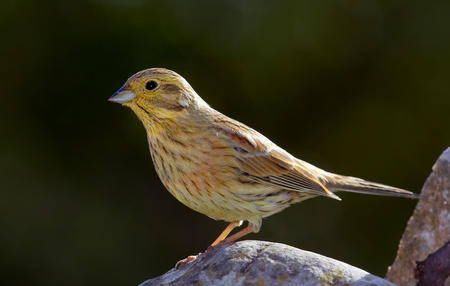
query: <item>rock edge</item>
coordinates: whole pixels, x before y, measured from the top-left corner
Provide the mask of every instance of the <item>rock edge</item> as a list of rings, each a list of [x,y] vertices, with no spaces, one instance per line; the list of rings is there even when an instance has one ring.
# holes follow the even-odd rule
[[[381,285],[386,286],[395,284],[350,265],[331,258],[307,251],[301,250],[284,244],[260,241],[249,241],[238,242],[224,246],[207,253],[197,261],[183,265],[178,269],[174,268],[161,276],[143,282],[138,286],[171,285],[194,285],[198,286],[215,285],[228,286],[255,285],[259,286],[270,285],[282,285],[286,286],[297,285],[337,285],[374,286]]]

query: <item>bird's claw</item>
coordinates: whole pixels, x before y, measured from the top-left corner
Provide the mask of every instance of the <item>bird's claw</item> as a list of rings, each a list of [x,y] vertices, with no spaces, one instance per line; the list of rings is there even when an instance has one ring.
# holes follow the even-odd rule
[[[196,255],[191,255],[186,258],[181,260],[176,263],[175,268],[177,268],[177,269],[181,266],[190,262],[196,261],[197,260],[207,252],[209,250],[206,250],[205,253],[199,253]]]
[[[176,263],[175,268],[178,268],[183,265],[187,263],[192,262],[197,260],[201,257],[207,253],[212,251],[218,247],[219,247],[225,244],[222,243],[220,243],[214,246],[209,246],[203,253],[199,253],[196,255],[191,255],[186,258],[181,260]]]
[[[178,268],[183,265],[190,262],[197,260],[199,258],[200,254],[198,255],[193,255],[189,256],[186,258],[181,260],[176,263],[175,268]]]

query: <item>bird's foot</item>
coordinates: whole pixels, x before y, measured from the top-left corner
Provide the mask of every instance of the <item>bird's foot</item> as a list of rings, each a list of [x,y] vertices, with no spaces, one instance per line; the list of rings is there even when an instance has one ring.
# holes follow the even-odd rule
[[[227,243],[220,243],[215,246],[210,246],[202,253],[198,253],[197,255],[193,255],[189,256],[186,258],[181,260],[176,263],[175,268],[178,268],[183,265],[197,260],[207,253]]]
[[[181,260],[176,263],[175,268],[178,268],[183,265],[197,260],[207,253],[208,252],[212,250],[214,248],[209,247],[208,248],[205,252],[201,253],[199,253],[196,255],[191,255],[186,258]]]
[[[176,263],[175,268],[177,268],[177,269],[181,266],[185,264],[196,260],[200,258],[200,256],[204,253],[200,253],[197,255],[191,255],[186,258],[181,260]]]

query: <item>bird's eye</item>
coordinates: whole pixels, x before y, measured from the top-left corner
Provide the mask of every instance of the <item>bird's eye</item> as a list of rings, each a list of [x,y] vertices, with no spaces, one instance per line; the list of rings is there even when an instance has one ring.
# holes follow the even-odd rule
[[[150,91],[156,89],[158,87],[158,83],[156,81],[150,80],[152,81],[148,81],[145,86],[146,89]]]

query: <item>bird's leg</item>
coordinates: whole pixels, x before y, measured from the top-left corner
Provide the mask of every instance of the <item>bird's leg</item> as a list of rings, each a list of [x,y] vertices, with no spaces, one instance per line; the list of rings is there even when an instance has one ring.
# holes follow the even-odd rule
[[[235,222],[231,222],[225,229],[211,245],[205,252],[205,253],[210,250],[215,246],[222,242],[234,228],[240,226],[242,223],[242,221],[237,221]],[[189,256],[186,258],[181,260],[176,263],[175,268],[177,268],[181,265],[183,265],[189,262],[196,260],[201,257],[204,253],[200,253],[197,255],[193,255]],[[235,235],[238,234],[237,232]]]
[[[217,238],[211,245],[211,247],[213,247],[215,246],[225,239],[232,230],[236,227],[240,226],[242,223],[242,221],[237,221],[239,222],[231,222],[225,229]]]
[[[231,243],[252,232],[253,232],[253,225],[249,223],[247,227],[238,232],[231,236],[221,241],[218,245],[219,246],[220,246]]]

